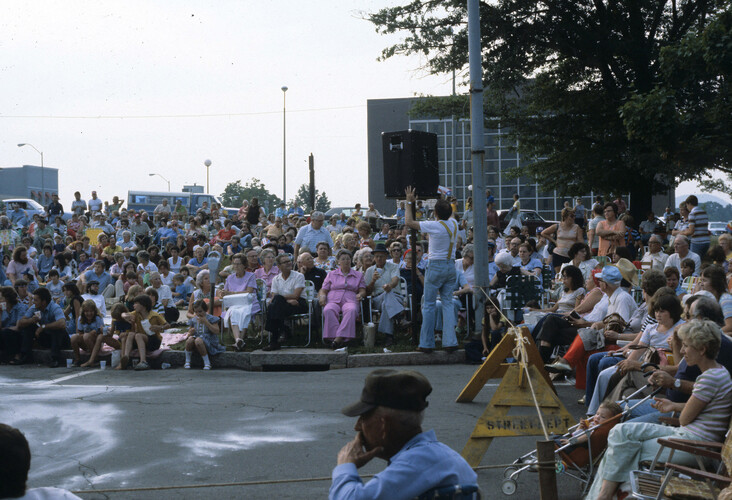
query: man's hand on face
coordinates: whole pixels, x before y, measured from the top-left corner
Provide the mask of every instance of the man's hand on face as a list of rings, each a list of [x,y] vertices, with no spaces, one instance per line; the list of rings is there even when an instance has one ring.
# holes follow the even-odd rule
[[[377,447],[371,450],[367,451],[364,449],[361,432],[359,432],[354,439],[345,445],[339,452],[337,458],[337,465],[348,463],[353,463],[358,468],[359,468],[366,464],[378,454],[382,451],[383,447]]]

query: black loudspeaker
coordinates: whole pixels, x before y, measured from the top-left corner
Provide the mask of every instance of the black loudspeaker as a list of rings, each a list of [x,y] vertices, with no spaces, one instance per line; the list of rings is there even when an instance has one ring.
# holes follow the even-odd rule
[[[411,130],[404,131],[382,133],[384,173],[384,189],[386,198],[404,198],[406,186],[411,186],[415,188],[418,196],[425,198],[438,198],[439,172],[437,146],[437,134]]]

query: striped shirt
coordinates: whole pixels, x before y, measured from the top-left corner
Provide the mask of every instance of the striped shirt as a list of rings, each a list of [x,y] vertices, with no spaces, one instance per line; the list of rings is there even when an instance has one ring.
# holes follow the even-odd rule
[[[694,225],[694,232],[689,241],[693,244],[706,244],[710,243],[710,234],[708,228],[708,215],[703,209],[697,206],[690,211],[688,218],[688,223]]]
[[[697,378],[694,384],[692,396],[707,404],[694,421],[684,427],[692,433],[705,441],[722,442],[729,427],[730,414],[732,413],[732,380],[726,368],[720,367],[707,369]]]

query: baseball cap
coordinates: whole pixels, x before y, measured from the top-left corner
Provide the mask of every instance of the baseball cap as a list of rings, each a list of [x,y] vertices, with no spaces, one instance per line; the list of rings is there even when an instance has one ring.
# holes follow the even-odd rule
[[[402,410],[419,412],[428,406],[427,397],[432,391],[431,385],[425,376],[415,371],[400,371],[389,369],[379,369],[373,371],[368,375],[359,401],[345,407],[341,410],[344,415],[354,417],[359,416],[379,406]]]
[[[608,266],[603,267],[602,272],[597,275],[596,278],[609,284],[616,285],[620,284],[623,278],[621,272],[616,266],[612,266],[608,265]]]

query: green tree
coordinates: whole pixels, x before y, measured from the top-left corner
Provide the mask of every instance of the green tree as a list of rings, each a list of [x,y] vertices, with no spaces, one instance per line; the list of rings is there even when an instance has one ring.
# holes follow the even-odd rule
[[[519,152],[526,158],[534,159],[516,168],[515,175],[529,175],[547,189],[557,189],[562,195],[583,194],[592,190],[631,193],[634,212],[643,212],[650,207],[652,193],[662,191],[684,180],[694,179],[717,165],[695,162],[690,165],[671,161],[655,142],[629,131],[623,106],[635,96],[651,93],[664,75],[660,68],[660,55],[664,47],[678,46],[689,33],[702,30],[719,15],[728,0],[639,0],[626,2],[591,0],[498,0],[480,5],[482,60],[485,83],[485,113],[488,126],[499,123],[517,143]],[[465,0],[412,0],[406,4],[382,9],[366,16],[381,34],[401,33],[404,39],[381,52],[384,59],[399,55],[418,54],[426,60],[426,71],[437,74],[456,70],[461,73],[467,65],[467,16]],[[430,111],[444,117],[462,109],[458,116],[466,116],[465,98],[432,102]],[[730,54],[729,48],[717,47],[716,52]]]
[[[310,203],[309,184],[302,184],[298,189],[297,195],[291,201],[308,211],[310,207]],[[325,192],[321,192],[316,189],[315,192],[315,210],[326,212],[331,208],[331,204]]]
[[[263,183],[258,178],[253,178],[242,186],[241,180],[228,183],[224,192],[220,195],[224,205],[230,207],[240,207],[243,200],[250,200],[255,197],[258,198],[260,206],[265,206],[265,202],[269,200],[269,211],[273,211],[278,206],[281,201],[277,196],[269,192]]]
[[[702,29],[693,29],[677,44],[663,48],[660,54],[658,83],[648,92],[634,94],[622,108],[622,116],[631,139],[642,141],[658,150],[668,163],[681,166],[691,175],[698,175],[705,190],[718,190],[732,195],[732,94],[732,9],[727,8]],[[710,165],[727,174],[727,181],[701,178]]]

